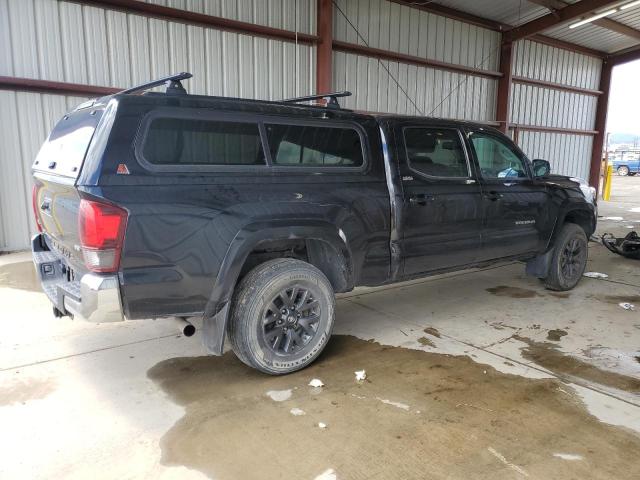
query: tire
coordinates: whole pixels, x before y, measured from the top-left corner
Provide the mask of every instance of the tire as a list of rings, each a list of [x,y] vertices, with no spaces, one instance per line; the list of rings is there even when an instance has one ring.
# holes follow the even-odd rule
[[[571,223],[566,223],[562,228],[556,240],[549,270],[549,275],[543,280],[545,287],[551,290],[560,291],[570,290],[575,287],[580,280],[586,267],[588,256],[588,239],[583,229],[578,225]]]
[[[620,176],[625,176],[629,175],[630,171],[628,166],[619,166],[617,170],[617,174]]]
[[[324,274],[314,266],[296,259],[275,259],[258,265],[243,278],[236,290],[231,308],[231,313],[227,332],[234,352],[243,363],[262,372],[274,375],[287,374],[301,369],[312,363],[320,354],[328,342],[333,329],[335,313],[335,299],[332,286]]]

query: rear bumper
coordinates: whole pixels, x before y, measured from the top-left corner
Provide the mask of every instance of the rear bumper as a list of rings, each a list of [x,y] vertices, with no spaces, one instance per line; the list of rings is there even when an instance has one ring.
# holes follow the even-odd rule
[[[99,275],[91,273],[77,274],[74,278],[70,278],[69,269],[63,257],[54,251],[49,250],[42,234],[38,234],[32,238],[33,261],[44,291],[52,303],[62,314],[76,316],[95,323],[120,321],[124,320],[117,275]]]

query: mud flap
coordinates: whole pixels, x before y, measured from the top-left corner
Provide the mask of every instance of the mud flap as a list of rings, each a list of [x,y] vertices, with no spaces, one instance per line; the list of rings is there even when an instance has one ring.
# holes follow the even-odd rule
[[[526,262],[526,274],[531,276],[544,279],[548,276],[549,272],[550,265],[553,254],[553,249],[546,253],[538,256]]]
[[[222,355],[223,349],[229,310],[229,302],[227,302],[225,306],[215,315],[206,317],[203,319],[202,340],[204,345],[210,354],[218,356]]]

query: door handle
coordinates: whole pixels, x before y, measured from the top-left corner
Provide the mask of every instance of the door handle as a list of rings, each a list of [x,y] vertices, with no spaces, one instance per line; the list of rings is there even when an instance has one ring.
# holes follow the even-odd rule
[[[495,201],[503,198],[504,195],[501,193],[495,191],[491,191],[484,194],[485,198],[492,201]]]
[[[413,205],[426,206],[427,202],[435,200],[435,196],[423,194],[411,194],[413,195],[409,195],[408,199],[410,204]]]
[[[50,210],[50,201],[45,201],[47,200],[43,201],[41,205],[40,204],[40,208],[43,212],[44,211]]]

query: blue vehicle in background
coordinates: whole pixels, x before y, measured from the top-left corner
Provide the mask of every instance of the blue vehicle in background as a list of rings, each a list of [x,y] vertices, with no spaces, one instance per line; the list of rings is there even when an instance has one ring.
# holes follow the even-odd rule
[[[640,172],[640,156],[635,158],[627,158],[617,159],[612,161],[613,169],[621,176],[633,176]]]

